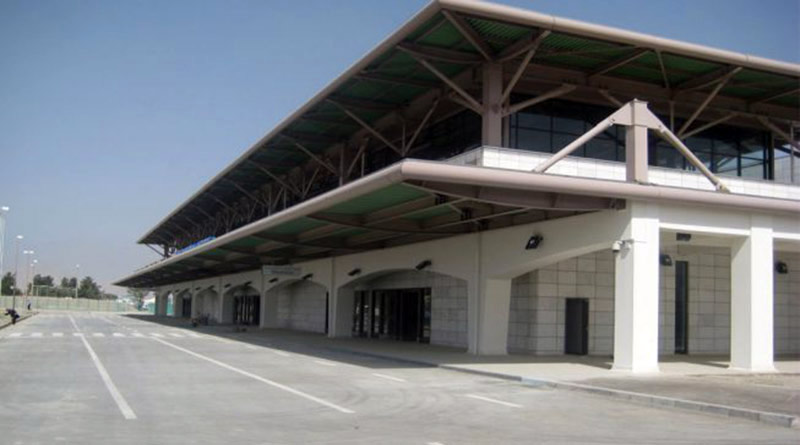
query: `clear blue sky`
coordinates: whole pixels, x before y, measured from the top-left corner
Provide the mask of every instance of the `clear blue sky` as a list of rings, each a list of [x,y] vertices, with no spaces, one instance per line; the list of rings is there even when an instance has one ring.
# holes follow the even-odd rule
[[[423,0],[281,1],[185,1],[0,0],[0,204],[9,207],[5,269],[14,268],[13,235],[24,234],[24,248],[36,250],[41,272],[57,277],[73,274],[75,264],[80,262],[82,275],[92,275],[109,291],[123,293],[109,283],[158,258],[136,239],[290,113],[427,3]],[[510,1],[502,2],[544,12],[792,62],[800,62],[800,3],[796,0],[700,0]]]

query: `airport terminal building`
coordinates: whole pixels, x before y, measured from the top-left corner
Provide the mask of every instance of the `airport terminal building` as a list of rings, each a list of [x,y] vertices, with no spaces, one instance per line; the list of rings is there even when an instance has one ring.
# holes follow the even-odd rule
[[[280,124],[138,240],[164,256],[115,284],[155,290],[157,314],[166,315],[167,301],[173,301],[175,317],[207,316],[216,322],[308,331],[330,336],[427,343],[459,348],[474,354],[587,354],[613,356],[614,369],[656,372],[660,354],[729,354],[731,367],[751,371],[772,370],[774,356],[800,352],[800,66],[488,3],[462,0],[435,0]]]

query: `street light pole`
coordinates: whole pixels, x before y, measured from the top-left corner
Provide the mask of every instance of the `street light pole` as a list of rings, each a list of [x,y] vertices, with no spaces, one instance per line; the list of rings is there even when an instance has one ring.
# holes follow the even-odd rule
[[[2,296],[2,289],[3,267],[5,251],[5,229],[6,223],[5,218],[5,214],[9,211],[9,207],[3,205],[0,209],[0,296]]]
[[[36,265],[38,264],[38,260],[37,259],[33,259],[31,269],[32,267],[31,276],[31,285],[30,287],[33,294],[33,296],[37,296],[36,287],[35,287]]]
[[[12,309],[15,309],[16,297],[16,290],[18,287],[19,282],[18,277],[18,266],[20,241],[23,239],[23,235],[16,235],[16,245],[15,262],[14,285],[12,289]]]
[[[78,297],[79,276],[79,274],[80,265],[76,264],[76,277],[75,296],[76,300]]]
[[[32,257],[28,256],[26,259],[25,280],[24,281],[25,286],[23,294],[24,298],[25,297],[29,296],[28,291],[28,285],[30,281],[30,277],[31,261]],[[35,252],[32,250],[24,250],[22,255],[33,255]]]

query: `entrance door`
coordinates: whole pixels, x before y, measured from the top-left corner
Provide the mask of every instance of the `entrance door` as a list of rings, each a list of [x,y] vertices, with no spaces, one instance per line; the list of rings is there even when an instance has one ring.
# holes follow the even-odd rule
[[[192,298],[183,298],[182,301],[182,317],[185,318],[191,318],[192,310]]]
[[[689,300],[688,277],[688,261],[676,261],[675,266],[675,353],[680,354],[688,354],[688,304]]]
[[[356,291],[353,318],[353,335],[361,337],[382,338],[405,341],[413,341],[425,343],[430,342],[431,322],[431,292],[429,288],[415,288],[413,289],[400,289],[365,291]]]
[[[588,299],[580,298],[567,298],[566,303],[565,330],[565,354],[587,355],[588,351],[588,332],[589,304]]]
[[[234,320],[234,324],[243,325],[258,325],[260,322],[260,297],[257,295],[251,295],[247,296],[240,296],[234,297]]]

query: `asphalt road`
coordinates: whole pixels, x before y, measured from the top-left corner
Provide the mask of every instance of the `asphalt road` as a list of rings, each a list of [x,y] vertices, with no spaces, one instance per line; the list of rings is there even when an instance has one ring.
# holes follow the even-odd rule
[[[590,395],[551,389],[536,389],[501,380],[292,345],[254,345],[117,315],[65,312],[42,314],[0,332],[0,444],[290,444],[337,443],[378,444],[557,443],[743,443],[800,443],[800,430],[705,414],[651,408]]]

